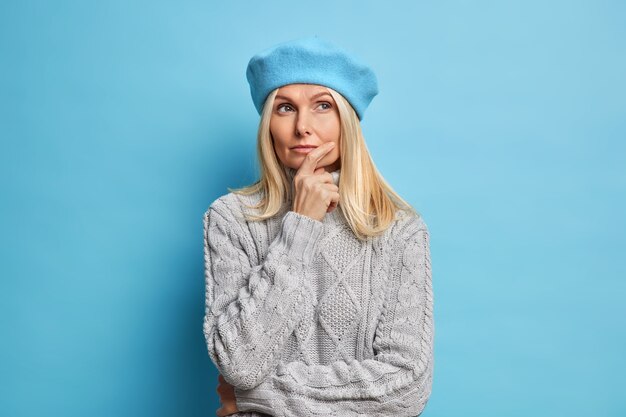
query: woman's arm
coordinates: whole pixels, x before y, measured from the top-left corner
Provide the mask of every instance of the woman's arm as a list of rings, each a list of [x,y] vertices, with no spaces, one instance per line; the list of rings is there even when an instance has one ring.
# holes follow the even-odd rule
[[[308,416],[310,409],[327,409],[327,415],[348,416],[359,413],[367,415],[403,417],[416,416],[422,412],[430,395],[434,368],[434,337],[433,298],[429,242],[429,233],[422,220],[408,224],[400,234],[392,251],[392,262],[384,310],[377,326],[374,342],[375,358],[361,361],[337,361],[329,365],[307,365],[301,362],[281,363],[272,377],[272,384],[263,384],[265,394],[281,400],[281,405],[292,409],[293,415]],[[262,393],[237,391],[237,400],[243,410],[257,402],[253,397]]]
[[[305,289],[304,282],[307,267],[318,253],[318,245],[323,229],[323,223],[292,211],[287,212],[282,219],[279,232],[270,246],[264,262],[258,265],[251,265],[244,241],[248,236],[223,201],[217,199],[204,214],[204,248],[206,295],[206,306],[203,328],[210,357],[227,382],[240,389],[250,389],[260,384],[275,368],[286,341],[304,312]]]

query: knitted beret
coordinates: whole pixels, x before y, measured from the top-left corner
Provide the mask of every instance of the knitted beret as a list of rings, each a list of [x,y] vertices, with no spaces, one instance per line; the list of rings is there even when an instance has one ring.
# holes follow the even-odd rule
[[[347,99],[357,114],[358,118],[362,120],[364,111],[378,92],[377,78],[371,68],[366,65],[351,53],[315,35],[295,40],[280,43],[253,56],[248,63],[246,74],[253,102],[260,115],[265,101],[271,91],[284,85],[296,83],[317,84],[332,88]]]

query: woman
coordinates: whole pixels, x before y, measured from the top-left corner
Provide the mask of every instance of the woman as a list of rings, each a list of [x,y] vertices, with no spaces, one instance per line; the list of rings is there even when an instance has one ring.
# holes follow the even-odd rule
[[[428,228],[421,215],[392,190],[375,167],[364,142],[360,126],[364,111],[378,91],[374,72],[348,52],[315,36],[279,44],[254,56],[248,64],[247,75],[254,104],[261,116],[258,135],[258,152],[262,178],[250,187],[232,191],[214,201],[204,215],[206,310],[203,328],[210,357],[220,372],[218,392],[222,403],[217,416],[418,416],[430,397],[434,362],[433,299]]]

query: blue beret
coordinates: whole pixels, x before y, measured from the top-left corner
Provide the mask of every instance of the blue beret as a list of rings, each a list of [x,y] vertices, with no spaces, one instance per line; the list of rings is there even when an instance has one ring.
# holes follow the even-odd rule
[[[278,44],[255,55],[249,61],[246,72],[246,76],[249,83],[252,99],[259,114],[261,114],[264,103],[269,93],[276,88],[289,84],[298,83],[317,84],[332,88],[347,99],[357,114],[358,118],[362,120],[364,111],[372,100],[378,93],[377,79],[372,69],[363,63],[356,57],[345,50],[315,36],[311,36]]]

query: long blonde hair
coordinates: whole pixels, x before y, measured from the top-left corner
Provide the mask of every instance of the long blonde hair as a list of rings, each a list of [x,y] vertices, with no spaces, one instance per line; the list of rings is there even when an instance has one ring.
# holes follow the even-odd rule
[[[397,210],[406,210],[420,217],[419,212],[397,194],[385,180],[377,169],[366,146],[358,117],[349,102],[339,93],[327,87],[338,107],[341,129],[339,144],[340,148],[341,172],[339,179],[340,202],[336,209],[341,209],[348,224],[357,238],[364,240],[369,236],[376,236],[381,234],[394,222]],[[260,179],[251,185],[236,189],[227,188],[232,193],[243,195],[261,194],[261,200],[255,205],[247,207],[261,212],[257,215],[246,212],[245,216],[248,221],[261,221],[274,216],[281,210],[286,199],[292,191],[282,163],[278,160],[273,144],[273,139],[270,132],[270,121],[275,98],[279,87],[268,95],[262,111],[257,137],[257,155],[260,162]]]

